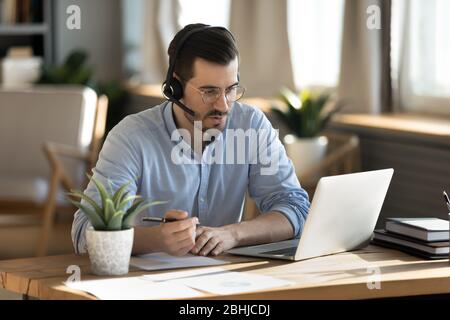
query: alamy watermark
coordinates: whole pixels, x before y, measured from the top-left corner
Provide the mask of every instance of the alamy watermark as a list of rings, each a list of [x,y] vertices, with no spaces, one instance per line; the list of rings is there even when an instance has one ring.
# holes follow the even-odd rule
[[[177,165],[186,164],[229,164],[233,165],[250,164],[256,164],[260,166],[260,171],[261,175],[273,175],[277,173],[279,168],[280,153],[281,143],[278,142],[278,130],[272,129],[227,129],[223,131],[214,128],[203,131],[201,121],[194,122],[194,137],[192,137],[189,131],[185,129],[177,129],[172,132],[171,139],[177,144],[172,148],[171,157],[172,162]],[[203,152],[203,144],[209,144],[208,150]]]
[[[381,28],[381,8],[377,5],[371,5],[367,7],[366,12],[368,15],[366,22],[366,25],[369,30],[380,30]]]
[[[370,275],[367,280],[366,284],[368,289],[371,290],[375,290],[373,289],[380,290],[381,288],[381,271],[379,267],[375,266],[371,266],[367,268],[367,273],[370,274]]]
[[[81,28],[81,10],[79,6],[77,5],[69,5],[66,9],[66,14],[67,12],[68,16],[66,20],[66,25],[67,29],[72,30],[80,30]]]
[[[81,281],[81,268],[77,265],[71,265],[67,267],[66,272],[67,274],[71,274],[68,278],[66,282],[77,282]]]

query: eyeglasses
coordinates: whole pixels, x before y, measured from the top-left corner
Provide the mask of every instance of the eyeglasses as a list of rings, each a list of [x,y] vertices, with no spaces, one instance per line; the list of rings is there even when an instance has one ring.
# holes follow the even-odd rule
[[[205,104],[210,104],[215,103],[219,99],[222,94],[222,89],[216,87],[199,89],[188,83],[185,83],[197,91],[202,95],[202,99]],[[234,102],[239,100],[244,94],[245,88],[239,85],[235,85],[223,90],[225,91],[225,95],[227,102]]]

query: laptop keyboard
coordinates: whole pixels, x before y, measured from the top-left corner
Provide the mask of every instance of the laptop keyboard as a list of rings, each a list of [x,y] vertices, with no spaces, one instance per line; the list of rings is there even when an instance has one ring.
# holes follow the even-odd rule
[[[297,248],[298,247],[290,247],[288,248],[280,249],[271,251],[261,252],[263,254],[282,255],[283,256],[294,256],[296,252]]]

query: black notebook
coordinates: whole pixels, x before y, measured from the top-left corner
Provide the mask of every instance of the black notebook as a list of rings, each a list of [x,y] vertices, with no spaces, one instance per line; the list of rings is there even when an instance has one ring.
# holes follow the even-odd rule
[[[424,253],[434,255],[449,255],[449,241],[433,242],[427,242],[397,234],[391,233],[384,230],[375,230],[373,239],[388,242],[395,244],[400,245],[424,252]]]
[[[422,251],[418,250],[408,247],[380,240],[373,239],[372,242],[373,244],[389,248],[394,249],[422,258],[431,260],[432,259],[448,259],[449,255],[448,254],[442,255],[429,254]]]

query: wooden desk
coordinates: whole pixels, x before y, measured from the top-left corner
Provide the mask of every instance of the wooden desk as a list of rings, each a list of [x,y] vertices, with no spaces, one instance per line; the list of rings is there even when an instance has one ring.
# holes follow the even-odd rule
[[[371,245],[362,250],[317,258],[304,261],[294,262],[270,260],[255,260],[243,263],[234,263],[223,267],[227,269],[248,272],[273,276],[294,281],[296,285],[271,290],[230,296],[223,296],[203,295],[207,299],[360,299],[450,293],[450,266],[448,260],[429,261],[421,259],[396,251]],[[61,284],[70,276],[66,272],[68,265],[77,265],[81,267],[81,280],[101,278],[90,274],[89,260],[86,256],[66,255],[48,257],[0,261],[0,286],[9,291],[41,299],[95,299],[91,295],[70,289]],[[373,270],[380,270],[381,289],[369,289],[368,283],[374,284]],[[139,271],[131,269],[129,276],[137,276],[148,272]],[[236,259],[230,256],[223,258]]]

